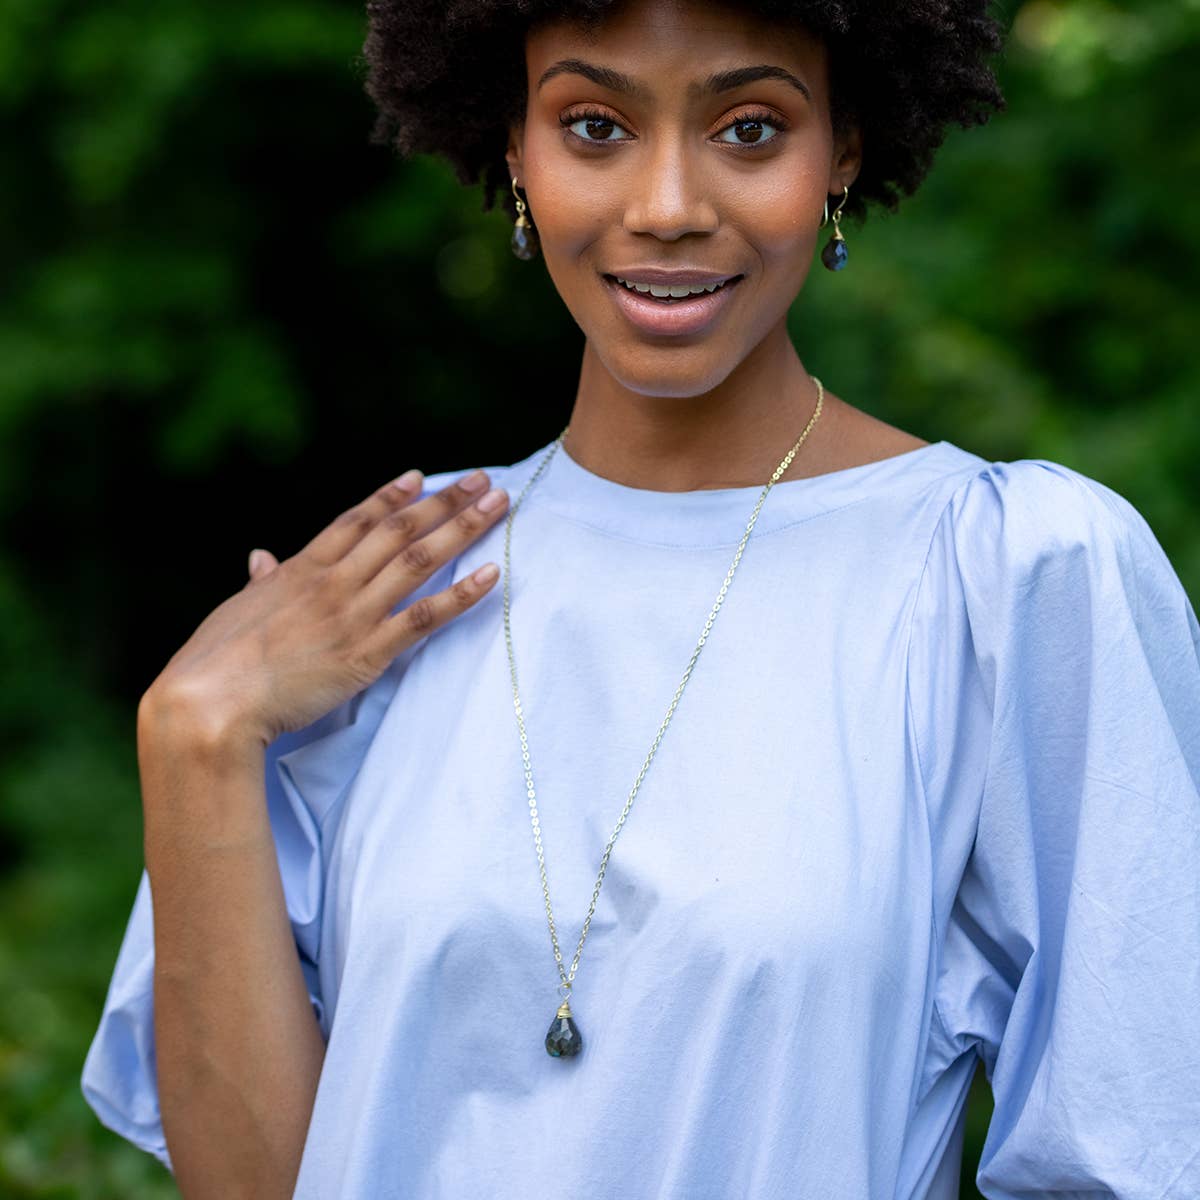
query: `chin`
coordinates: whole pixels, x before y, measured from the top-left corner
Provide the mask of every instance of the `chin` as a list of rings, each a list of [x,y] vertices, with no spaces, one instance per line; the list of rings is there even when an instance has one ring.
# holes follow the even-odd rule
[[[730,349],[723,353],[716,345],[699,342],[690,346],[651,347],[644,344],[608,346],[593,344],[593,348],[615,381],[632,392],[648,396],[686,398],[705,394],[717,387],[727,378],[737,364],[738,355]]]

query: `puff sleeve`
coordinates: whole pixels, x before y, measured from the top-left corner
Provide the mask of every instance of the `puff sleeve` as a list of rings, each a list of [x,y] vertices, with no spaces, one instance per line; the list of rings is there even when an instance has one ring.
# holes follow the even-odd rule
[[[326,856],[346,794],[396,688],[401,673],[419,644],[402,654],[375,683],[306,728],[279,736],[265,751],[266,799],[290,924],[311,1001],[324,1037],[328,1039],[330,1015],[320,976],[320,943]],[[153,1022],[153,914],[148,874],[143,870],[96,1032],[85,1060],[81,1081],[83,1095],[102,1123],[172,1169],[159,1112]],[[421,591],[444,584],[442,570]]]
[[[976,821],[956,888],[937,931],[941,941],[932,1016],[933,1057],[947,1064],[966,1052],[981,1055],[996,1102],[976,1178],[988,1200],[1054,1195],[1123,1200],[1196,1200],[1200,1189],[1200,630],[1185,592],[1148,525],[1130,504],[1106,486],[1052,462],[992,463],[955,493],[942,516],[926,568],[922,642],[941,636],[915,686],[934,689],[921,739],[926,787],[933,804],[970,810]]]

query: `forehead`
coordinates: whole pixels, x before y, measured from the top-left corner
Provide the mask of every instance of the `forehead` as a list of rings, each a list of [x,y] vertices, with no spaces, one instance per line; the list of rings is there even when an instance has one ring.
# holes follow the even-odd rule
[[[526,41],[526,57],[532,84],[555,60],[576,57],[603,63],[652,83],[669,75],[674,80],[684,75],[700,78],[715,69],[757,63],[772,63],[810,73],[824,71],[825,53],[823,42],[797,21],[786,22],[757,13],[752,6],[701,0],[624,0],[596,21],[586,22],[574,17],[545,17],[529,32]]]

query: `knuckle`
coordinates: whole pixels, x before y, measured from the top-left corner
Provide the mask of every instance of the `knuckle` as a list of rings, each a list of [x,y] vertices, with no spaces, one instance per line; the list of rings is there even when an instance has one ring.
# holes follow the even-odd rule
[[[337,519],[336,524],[343,529],[365,533],[371,528],[374,522],[370,512],[364,507],[360,505],[344,511]]]
[[[406,609],[410,628],[419,633],[425,632],[435,627],[437,615],[436,609],[430,597],[421,597]]]
[[[476,590],[468,576],[455,582],[452,586],[451,590],[458,608],[468,608],[476,599]]]
[[[463,497],[469,494],[457,485],[453,485],[434,494],[435,498],[441,508],[449,513],[457,510]]]
[[[311,576],[304,589],[315,602],[318,609],[323,613],[334,610],[340,605],[346,582],[345,569],[340,561],[321,568]]]
[[[389,509],[398,508],[410,502],[414,497],[411,491],[407,491],[398,487],[394,483],[390,482],[378,488],[374,494],[374,498],[381,500]]]
[[[482,515],[475,508],[468,508],[458,513],[454,520],[455,525],[462,533],[470,535],[476,533],[483,525]]]
[[[406,509],[399,509],[389,513],[384,519],[384,523],[388,531],[403,539],[414,537],[417,531],[416,521],[412,513]]]
[[[430,570],[434,564],[434,558],[428,546],[423,541],[415,541],[405,548],[400,555],[401,562],[411,570],[418,573],[424,573]]]

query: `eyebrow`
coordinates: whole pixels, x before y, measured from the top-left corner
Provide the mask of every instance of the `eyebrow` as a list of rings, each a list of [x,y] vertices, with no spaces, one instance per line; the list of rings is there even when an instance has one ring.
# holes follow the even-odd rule
[[[780,66],[762,64],[736,68],[715,73],[709,76],[700,84],[689,85],[689,93],[696,95],[722,93],[762,79],[778,79],[790,84],[811,101],[810,89],[793,73]],[[644,99],[649,96],[649,90],[645,84],[614,69],[594,64],[575,58],[557,61],[543,73],[537,84],[538,90],[553,77],[564,74],[578,74],[607,89]]]

